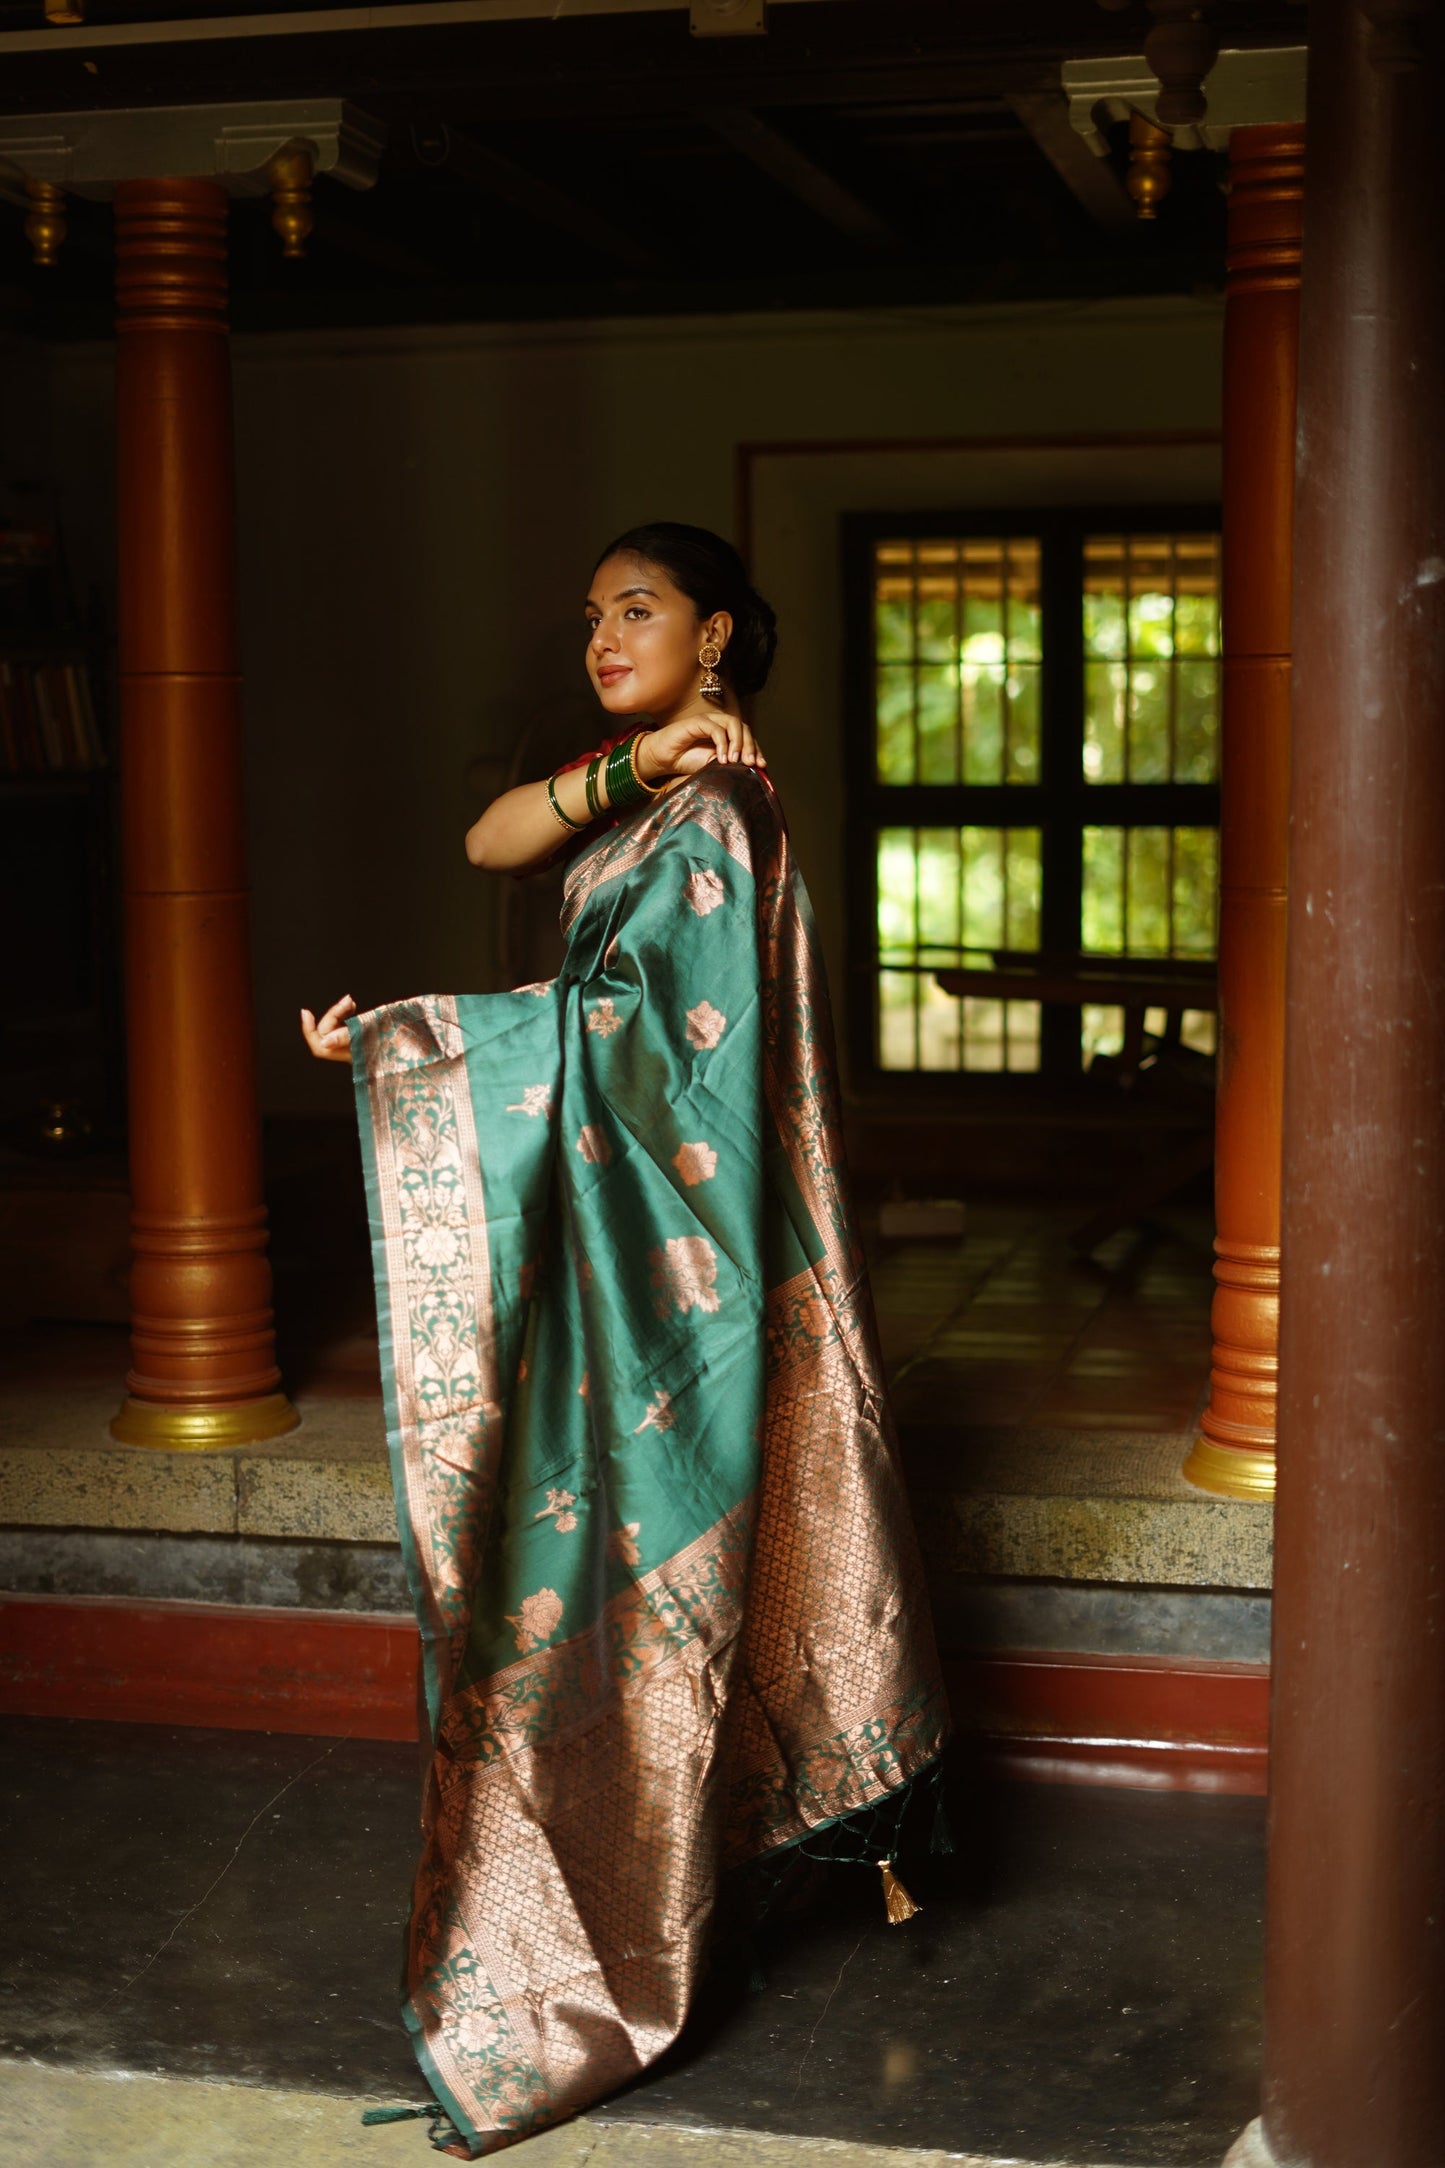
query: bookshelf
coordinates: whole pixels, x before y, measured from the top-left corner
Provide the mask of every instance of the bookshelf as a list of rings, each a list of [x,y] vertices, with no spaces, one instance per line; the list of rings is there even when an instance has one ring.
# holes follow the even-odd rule
[[[0,640],[0,773],[4,778],[53,775],[72,776],[103,770],[107,764],[91,693],[89,664],[84,652],[60,644],[47,649],[19,647],[8,650]]]

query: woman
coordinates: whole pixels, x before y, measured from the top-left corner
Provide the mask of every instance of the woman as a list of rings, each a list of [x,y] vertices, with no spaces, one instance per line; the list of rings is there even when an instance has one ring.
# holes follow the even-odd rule
[[[313,1054],[354,1064],[372,1219],[390,1443],[402,1540],[421,1629],[432,1747],[405,1982],[405,2017],[443,2115],[434,2143],[474,2159],[581,2108],[637,2073],[677,2036],[705,1960],[722,1870],[796,1851],[876,1862],[893,1917],[913,1909],[890,1867],[909,1793],[935,1776],[947,1722],[842,1163],[827,1003],[808,902],[743,700],[763,686],[773,654],[774,622],[729,545],[704,530],[664,523],[630,531],[603,553],[586,606],[588,674],[615,733],[595,754],[497,799],[466,837],[473,864],[520,873],[579,843],[562,907],[567,956],[556,980],[497,996],[413,998],[357,1017],[349,999],[302,1023]]]

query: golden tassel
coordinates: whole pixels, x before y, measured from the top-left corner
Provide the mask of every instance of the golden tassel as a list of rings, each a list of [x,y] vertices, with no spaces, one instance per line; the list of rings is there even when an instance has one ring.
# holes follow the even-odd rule
[[[890,1861],[880,1860],[878,1864],[882,1879],[882,1891],[885,1907],[890,1924],[900,1924],[916,1915],[922,1909],[912,1898],[902,1881],[896,1874]]]

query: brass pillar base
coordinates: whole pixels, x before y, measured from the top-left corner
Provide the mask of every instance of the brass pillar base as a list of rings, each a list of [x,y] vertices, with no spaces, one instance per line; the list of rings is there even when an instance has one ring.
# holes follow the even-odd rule
[[[1223,2168],[1278,2168],[1276,2157],[1265,2139],[1261,2119],[1255,2119],[1244,2131],[1225,2157]]]
[[[1276,1463],[1273,1451],[1222,1447],[1204,1435],[1198,1436],[1181,1470],[1185,1479],[1198,1488],[1219,1495],[1272,1501],[1275,1494]]]
[[[125,1444],[170,1451],[220,1451],[272,1439],[290,1431],[299,1425],[300,1416],[283,1393],[275,1393],[252,1401],[212,1407],[186,1408],[127,1398],[109,1426],[112,1437]]]

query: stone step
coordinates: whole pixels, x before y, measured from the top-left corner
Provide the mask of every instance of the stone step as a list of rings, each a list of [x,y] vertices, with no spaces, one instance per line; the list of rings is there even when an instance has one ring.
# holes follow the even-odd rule
[[[1271,1509],[1258,1501],[1215,1498],[1191,1488],[1179,1472],[1190,1443],[1188,1436],[1085,1430],[937,1426],[904,1431],[905,1456],[936,1589],[982,1576],[1159,1587],[1262,1591],[1271,1585]],[[11,1395],[0,1432],[0,1526],[178,1532],[313,1542],[392,1544],[395,1526],[380,1403],[370,1398],[301,1399],[302,1426],[284,1438],[224,1453],[165,1453],[116,1445],[105,1431],[115,1400],[113,1387],[60,1381]]]
[[[275,2168],[280,2161],[304,2162],[306,2168],[421,2168],[438,2162],[419,2121],[362,2127],[359,2106],[326,2094],[160,2077],[128,2071],[69,2071],[36,2064],[0,2063],[0,2168],[34,2168],[41,2160],[65,2168],[191,2168],[203,2161],[221,2168]],[[740,2130],[688,2130],[635,2123],[616,2125],[585,2117],[521,2143],[508,2156],[522,2168],[896,2168],[1005,2168],[1001,2157],[859,2144]],[[1006,2168],[1065,2168],[1065,2164],[1009,2154]]]

